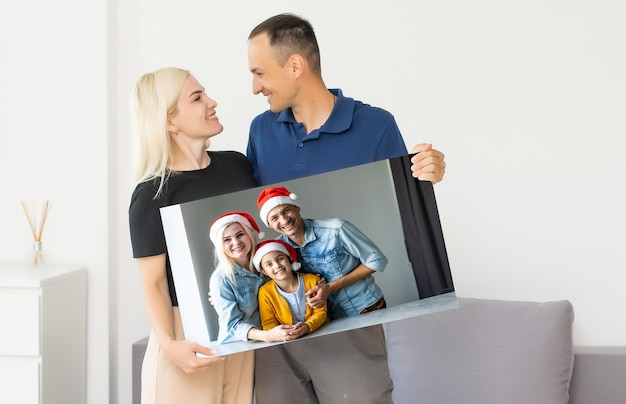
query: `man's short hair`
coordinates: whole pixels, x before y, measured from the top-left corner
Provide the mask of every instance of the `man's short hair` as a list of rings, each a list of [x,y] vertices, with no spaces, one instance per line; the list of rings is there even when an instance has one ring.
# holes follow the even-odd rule
[[[321,76],[321,70],[320,53],[316,37],[312,25],[306,20],[294,14],[285,13],[273,16],[264,21],[255,27],[251,32],[249,36],[249,40],[263,33],[267,34],[271,46],[276,49],[277,60],[280,66],[284,66],[288,58],[295,53],[299,54],[305,58],[314,74]]]

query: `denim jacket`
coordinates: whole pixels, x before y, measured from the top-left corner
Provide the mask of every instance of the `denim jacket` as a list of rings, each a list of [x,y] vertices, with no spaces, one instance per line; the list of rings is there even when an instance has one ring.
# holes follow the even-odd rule
[[[387,264],[388,260],[377,246],[357,228],[349,222],[338,218],[329,219],[303,219],[305,230],[305,241],[301,247],[290,241],[286,236],[282,235],[281,238],[291,244],[296,250],[304,272],[316,273],[324,277],[329,282],[341,278],[362,264],[375,271],[382,272]],[[374,304],[383,297],[382,291],[371,275],[330,294],[328,301],[328,309],[329,317],[333,319],[356,316],[364,309]]]
[[[240,341],[248,341],[247,334],[252,327],[261,328],[260,316],[258,309],[258,291],[265,279],[246,270],[235,264],[235,275],[234,282],[217,268],[210,277],[209,287],[215,309],[218,314],[219,331],[218,338],[218,343]]]

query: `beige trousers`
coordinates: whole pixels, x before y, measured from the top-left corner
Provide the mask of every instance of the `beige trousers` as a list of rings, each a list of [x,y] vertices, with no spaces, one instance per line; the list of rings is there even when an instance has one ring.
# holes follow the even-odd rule
[[[164,355],[153,330],[150,335],[142,367],[141,402],[145,404],[241,404],[252,403],[253,397],[254,365],[254,351],[239,353],[226,356],[224,361],[216,363],[209,368],[199,372],[187,374]],[[184,339],[182,324],[178,308],[174,306],[175,333],[176,339]]]

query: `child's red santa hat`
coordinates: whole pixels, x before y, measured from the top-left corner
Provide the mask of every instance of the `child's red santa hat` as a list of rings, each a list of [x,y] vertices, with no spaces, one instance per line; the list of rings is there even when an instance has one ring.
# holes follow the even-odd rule
[[[287,204],[299,207],[301,206],[296,202],[297,196],[285,188],[283,187],[271,187],[262,190],[257,200],[257,205],[259,209],[261,218],[264,224],[269,227],[267,220],[267,217],[270,211],[274,208],[281,205]]]
[[[253,263],[256,269],[260,271],[261,267],[261,262],[263,257],[270,252],[274,251],[278,251],[282,252],[290,258],[292,262],[292,269],[296,271],[301,268],[301,264],[297,261],[297,257],[296,250],[290,245],[286,242],[282,240],[278,239],[274,239],[270,240],[266,240],[258,244],[257,248],[253,256]]]
[[[228,212],[218,217],[210,226],[210,238],[214,245],[217,246],[221,245],[220,240],[217,240],[219,230],[229,224],[238,223],[248,228],[258,235],[259,239],[263,239],[265,235],[261,232],[259,227],[250,214],[243,212]]]

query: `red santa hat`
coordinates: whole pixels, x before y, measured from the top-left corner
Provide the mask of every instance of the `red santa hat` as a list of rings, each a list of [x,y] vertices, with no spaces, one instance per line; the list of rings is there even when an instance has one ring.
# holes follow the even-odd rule
[[[293,205],[299,207],[301,206],[296,201],[297,197],[298,196],[283,187],[271,187],[262,190],[257,200],[257,205],[259,209],[261,218],[264,224],[269,227],[267,220],[267,216],[272,209],[278,206],[286,204]]]
[[[274,251],[278,251],[282,252],[290,258],[292,262],[292,269],[297,271],[301,268],[301,264],[297,261],[297,257],[296,250],[290,245],[286,242],[282,240],[278,239],[273,239],[264,241],[258,244],[257,248],[253,256],[253,263],[256,269],[260,271],[262,258],[270,252]]]
[[[215,246],[221,245],[217,239],[219,230],[229,224],[234,223],[239,223],[248,228],[258,235],[259,239],[264,239],[264,233],[260,232],[260,228],[250,214],[243,212],[228,212],[218,217],[210,226],[210,238]]]

